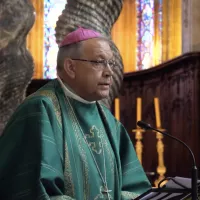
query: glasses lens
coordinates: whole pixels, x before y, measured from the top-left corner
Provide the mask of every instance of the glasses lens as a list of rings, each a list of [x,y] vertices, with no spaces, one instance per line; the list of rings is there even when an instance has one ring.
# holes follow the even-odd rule
[[[112,60],[110,61],[108,61],[109,66],[112,68],[116,67],[115,66],[115,62]]]

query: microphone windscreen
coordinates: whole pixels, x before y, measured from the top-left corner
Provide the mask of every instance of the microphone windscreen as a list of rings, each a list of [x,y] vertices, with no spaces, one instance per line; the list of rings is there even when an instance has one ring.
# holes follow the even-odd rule
[[[146,123],[142,121],[138,121],[137,124],[137,125],[143,129],[152,129],[151,125]]]

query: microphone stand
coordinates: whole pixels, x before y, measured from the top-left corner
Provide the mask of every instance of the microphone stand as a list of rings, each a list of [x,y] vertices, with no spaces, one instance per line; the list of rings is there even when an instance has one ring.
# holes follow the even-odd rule
[[[137,124],[137,125],[143,129],[149,130],[153,130],[160,133],[173,139],[185,146],[189,151],[191,156],[192,156],[193,163],[192,170],[191,187],[192,187],[191,192],[192,190],[192,200],[197,200],[198,198],[198,189],[197,185],[198,177],[198,170],[196,164],[195,158],[193,153],[189,146],[182,141],[178,139],[177,138],[172,136],[165,132],[163,132],[159,130],[152,127],[151,126],[151,125],[146,123],[142,121],[138,121]]]

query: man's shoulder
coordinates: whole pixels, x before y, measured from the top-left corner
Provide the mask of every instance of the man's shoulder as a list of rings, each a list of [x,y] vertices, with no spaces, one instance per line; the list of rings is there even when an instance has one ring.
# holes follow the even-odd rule
[[[49,84],[48,84],[47,84],[39,90],[34,93],[26,98],[18,107],[14,112],[10,119],[9,120],[5,129],[6,130],[10,127],[14,125],[18,125],[20,124],[22,125],[30,122],[30,121],[34,122],[38,122],[42,119],[48,121],[46,120],[53,119],[58,119],[58,120],[60,124],[61,119],[60,112],[60,108],[58,100],[56,95],[55,90],[52,89]],[[54,82],[50,83],[50,84],[54,84],[52,83]]]
[[[37,111],[42,109],[43,110],[46,109],[54,110],[55,106],[57,108],[59,108],[59,103],[55,88],[55,81],[51,81],[45,85],[37,91],[34,93],[25,98],[23,102],[19,105],[14,114],[25,113]],[[41,108],[45,108],[43,109]]]
[[[35,92],[29,96],[25,98],[24,102],[23,102],[24,104],[34,102],[36,101],[41,102],[41,100],[44,101],[50,101],[52,102],[57,100],[56,89],[55,90],[57,83],[56,79],[55,81],[54,79],[53,81],[51,81],[45,85]]]

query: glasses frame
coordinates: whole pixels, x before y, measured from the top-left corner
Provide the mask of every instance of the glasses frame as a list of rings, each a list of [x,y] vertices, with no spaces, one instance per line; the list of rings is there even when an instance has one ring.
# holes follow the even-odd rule
[[[101,64],[105,67],[104,68],[108,66],[112,69],[114,69],[116,65],[114,64],[116,64],[114,60],[101,60],[97,61],[99,60],[94,60],[80,59],[75,59],[71,58],[71,60],[74,60],[87,62],[99,64]]]

